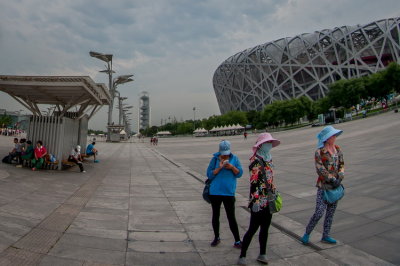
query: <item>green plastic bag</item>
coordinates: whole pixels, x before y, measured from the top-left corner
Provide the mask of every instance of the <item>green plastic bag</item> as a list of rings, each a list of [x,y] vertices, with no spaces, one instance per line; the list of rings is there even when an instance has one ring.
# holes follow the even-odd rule
[[[282,207],[282,198],[279,192],[270,190],[268,193],[268,202],[270,213],[272,214],[280,211]]]

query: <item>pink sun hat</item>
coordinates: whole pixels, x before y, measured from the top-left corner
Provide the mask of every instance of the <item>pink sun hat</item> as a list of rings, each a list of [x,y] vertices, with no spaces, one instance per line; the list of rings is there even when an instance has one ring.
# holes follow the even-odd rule
[[[269,133],[261,133],[258,137],[256,143],[252,148],[253,152],[254,155],[258,149],[263,143],[270,142],[272,143],[272,147],[275,147],[279,145],[280,143],[280,141],[272,137],[273,136]]]

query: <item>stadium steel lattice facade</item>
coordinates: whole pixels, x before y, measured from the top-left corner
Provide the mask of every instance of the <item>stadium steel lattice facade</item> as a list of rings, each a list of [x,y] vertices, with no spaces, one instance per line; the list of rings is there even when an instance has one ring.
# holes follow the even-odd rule
[[[364,25],[338,27],[331,30],[325,30],[302,34],[291,38],[284,38],[248,49],[234,55],[223,62],[214,73],[213,83],[221,114],[234,110],[248,111],[253,110],[261,110],[264,106],[277,100],[283,100],[305,96],[313,100],[324,97],[328,91],[328,85],[337,80],[358,77],[379,71],[392,61],[399,62],[400,48],[400,18],[391,18],[377,21]]]

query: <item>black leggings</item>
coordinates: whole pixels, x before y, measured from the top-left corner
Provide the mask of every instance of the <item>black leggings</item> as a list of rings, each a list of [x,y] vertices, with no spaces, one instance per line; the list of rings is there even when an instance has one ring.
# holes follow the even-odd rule
[[[71,155],[68,159],[69,162],[73,162],[77,164],[79,167],[81,172],[85,171],[84,170],[83,165],[84,164],[72,156]]]
[[[240,257],[246,257],[246,253],[252,239],[254,235],[257,231],[260,226],[259,240],[260,250],[260,255],[266,254],[266,249],[268,237],[268,231],[271,223],[272,215],[269,211],[269,208],[265,208],[258,212],[251,212],[250,224],[248,230],[244,236],[241,251]]]
[[[212,218],[212,224],[214,232],[215,238],[219,238],[219,225],[220,227],[219,221],[221,205],[223,202],[226,213],[229,224],[230,229],[234,237],[235,242],[240,241],[240,237],[239,233],[238,226],[235,216],[235,197],[233,196],[210,195],[211,204],[213,213]]]

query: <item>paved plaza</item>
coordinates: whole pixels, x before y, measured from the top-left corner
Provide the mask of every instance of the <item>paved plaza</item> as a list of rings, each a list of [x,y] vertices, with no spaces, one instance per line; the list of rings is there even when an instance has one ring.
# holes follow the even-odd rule
[[[211,222],[211,207],[201,197],[206,168],[213,152],[217,151],[218,143],[223,137],[193,138],[160,138],[158,146],[150,146],[149,142],[108,143],[100,142],[96,145],[101,152],[99,165],[89,161],[84,165],[87,173],[79,173],[77,166],[64,171],[36,171],[0,163],[0,265],[235,265],[240,251],[232,247],[233,238],[223,211],[221,217],[221,244],[215,248],[208,245],[213,237]],[[274,215],[266,252],[272,265],[399,265],[400,215],[400,183],[395,165],[400,162],[399,145],[400,115],[392,112],[386,114],[337,125],[344,133],[337,141],[344,153],[346,172],[345,177],[346,197],[338,204],[331,235],[339,240],[339,244],[334,246],[320,243],[322,222],[311,237],[313,245],[305,246],[297,241],[314,210],[316,189],[314,185],[316,178],[313,162],[313,155],[315,148],[315,134],[322,128],[306,128],[273,134],[283,142],[273,152],[277,186],[284,198],[284,207],[279,214]],[[236,213],[241,236],[245,233],[249,220],[249,214],[246,208],[248,191],[248,175],[246,171],[238,184]],[[251,147],[257,135],[250,134],[247,140],[240,136],[225,137],[232,142],[232,149],[240,158],[245,169],[247,165]],[[249,265],[259,265],[255,260],[258,254],[258,238],[254,237],[247,256]],[[0,154],[6,154],[12,145],[12,138],[0,136]]]

